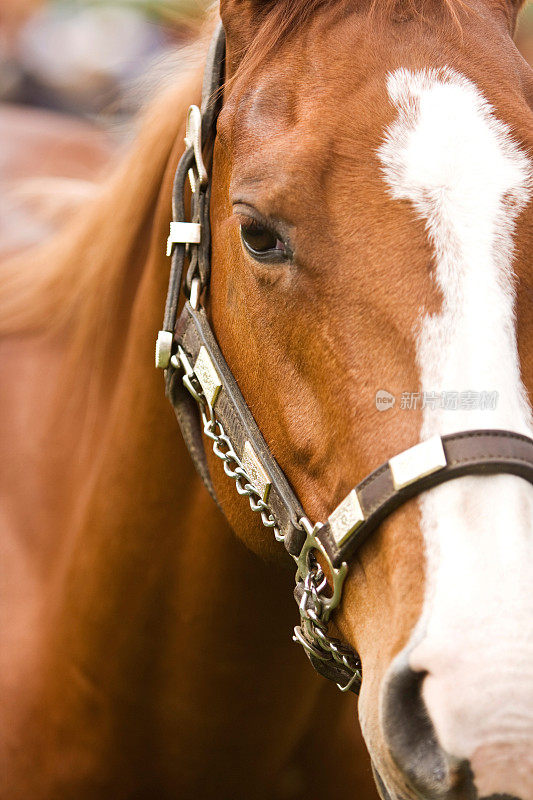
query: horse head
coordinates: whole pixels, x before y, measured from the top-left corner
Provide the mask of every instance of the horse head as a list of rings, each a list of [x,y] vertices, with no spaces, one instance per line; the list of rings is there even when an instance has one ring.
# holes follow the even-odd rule
[[[226,80],[213,157],[211,215],[213,252],[209,312],[221,349],[266,440],[311,519],[325,519],[355,484],[392,455],[432,436],[479,428],[500,428],[532,435],[533,348],[531,262],[533,244],[532,75],[511,40],[518,7],[511,1],[412,4],[280,3],[224,0],[220,8],[227,39]],[[518,476],[505,474],[462,477],[418,495],[393,513],[361,547],[346,579],[343,599],[332,620],[340,637],[360,653],[364,674],[358,712],[383,798],[467,798],[503,795],[533,799],[533,555],[533,488]],[[219,502],[243,542],[262,556],[278,559],[276,545],[236,496],[219,466],[209,462]]]

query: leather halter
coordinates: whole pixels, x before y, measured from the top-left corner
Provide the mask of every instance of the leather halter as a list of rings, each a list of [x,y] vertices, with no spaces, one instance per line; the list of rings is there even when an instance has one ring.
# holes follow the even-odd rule
[[[362,679],[360,660],[351,648],[327,635],[327,627],[330,615],[340,602],[346,572],[359,547],[387,516],[409,499],[434,486],[465,475],[514,474],[533,484],[533,439],[507,430],[476,430],[435,437],[398,454],[362,480],[333,511],[325,524],[310,524],[299,501],[265,441],[220,350],[200,300],[209,287],[211,245],[209,211],[210,176],[203,159],[211,161],[224,81],[225,35],[220,23],[208,51],[203,87],[201,112],[195,105],[189,109],[184,153],[177,168],[173,191],[173,219],[167,250],[172,259],[163,328],[159,333],[156,349],[156,366],[165,369],[166,393],[175,411],[188,451],[211,496],[218,503],[205,457],[203,430],[240,494],[248,496],[252,511],[258,512],[297,563],[295,596],[300,609],[301,625],[295,628],[294,639],[303,645],[314,667],[324,676],[336,681],[341,689],[358,693]],[[188,176],[192,187],[191,221],[186,220],[184,197],[185,184]],[[329,586],[315,555],[318,550],[327,562],[333,586]],[[177,319],[182,282],[187,301]],[[185,281],[182,273],[187,259],[189,265]]]

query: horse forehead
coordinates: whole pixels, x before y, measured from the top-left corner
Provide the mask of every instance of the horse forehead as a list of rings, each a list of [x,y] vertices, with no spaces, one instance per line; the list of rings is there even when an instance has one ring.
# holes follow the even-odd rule
[[[346,85],[341,94],[338,84],[326,81],[316,81],[308,85],[292,81],[289,75],[276,82],[271,74],[267,74],[228,103],[221,116],[218,132],[226,150],[230,152],[233,167],[232,188],[253,186],[254,194],[264,196],[274,205],[279,202],[283,206],[283,199],[300,200],[303,204],[326,200],[329,188],[346,182],[358,164],[364,162],[375,165],[373,188],[385,193],[385,187],[379,176],[376,152],[392,110],[386,89],[386,73],[372,79],[373,114],[369,115],[363,101],[348,93]]]
[[[297,120],[301,97],[293,82],[287,79],[281,81],[271,74],[267,74],[250,86],[238,97],[233,105],[235,116],[235,132],[238,136],[252,136],[265,137],[274,132],[291,130]]]
[[[324,109],[327,105],[327,97],[313,103],[310,96],[317,93],[295,84],[288,77],[280,81],[276,80],[270,73],[248,88],[228,106],[227,116],[224,112],[219,132],[230,145],[234,160],[244,169],[250,161],[256,169],[256,161],[268,171],[269,165],[296,173],[299,165],[318,164],[327,154],[330,147],[331,134],[326,123],[327,115]]]

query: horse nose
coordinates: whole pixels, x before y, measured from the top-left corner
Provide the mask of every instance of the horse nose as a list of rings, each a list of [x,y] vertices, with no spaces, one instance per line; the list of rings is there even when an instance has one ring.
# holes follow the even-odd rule
[[[408,666],[406,658],[399,656],[392,665],[385,679],[382,704],[381,723],[387,746],[395,763],[403,775],[418,793],[427,798],[438,800],[472,800],[475,795],[469,764],[452,757],[444,751],[438,742],[435,731],[422,696],[422,685],[428,673],[414,671]]]

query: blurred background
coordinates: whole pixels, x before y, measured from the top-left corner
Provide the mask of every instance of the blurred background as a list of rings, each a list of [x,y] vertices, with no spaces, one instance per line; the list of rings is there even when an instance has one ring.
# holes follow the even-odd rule
[[[83,116],[114,120],[130,116],[135,110],[135,92],[131,90],[155,61],[164,59],[166,53],[175,52],[177,44],[186,44],[194,38],[206,9],[213,0],[0,0],[0,100],[50,108]],[[533,65],[533,3],[522,12],[517,42],[526,59]]]
[[[213,0],[0,0],[0,100],[47,108],[87,117],[126,117],[135,111],[135,86],[154,64],[165,59],[165,55],[176,52],[176,45],[187,44],[195,38],[205,12]]]

